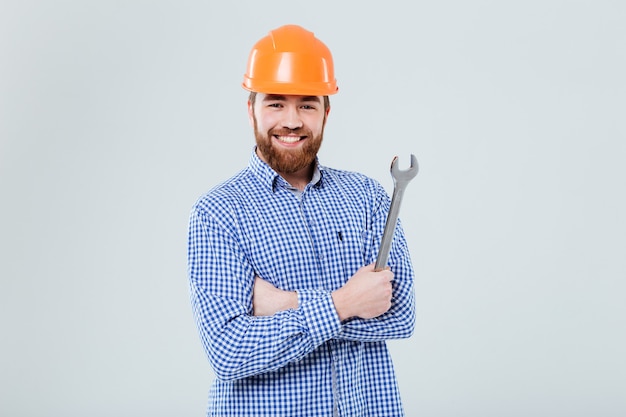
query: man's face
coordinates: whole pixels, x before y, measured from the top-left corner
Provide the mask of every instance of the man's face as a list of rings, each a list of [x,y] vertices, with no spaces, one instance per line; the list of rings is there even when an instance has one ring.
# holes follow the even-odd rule
[[[279,173],[291,174],[311,166],[322,143],[325,123],[329,108],[325,109],[322,96],[278,95],[257,93],[254,103],[248,103],[249,118],[254,130],[259,157]]]

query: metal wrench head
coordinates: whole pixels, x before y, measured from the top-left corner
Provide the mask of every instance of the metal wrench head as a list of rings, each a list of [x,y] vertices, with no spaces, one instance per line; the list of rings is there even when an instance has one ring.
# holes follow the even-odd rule
[[[391,174],[395,183],[407,183],[411,180],[417,175],[418,171],[418,164],[417,159],[415,155],[411,154],[411,161],[410,168],[404,170],[400,170],[397,163],[398,159],[397,156],[393,158],[390,169]]]

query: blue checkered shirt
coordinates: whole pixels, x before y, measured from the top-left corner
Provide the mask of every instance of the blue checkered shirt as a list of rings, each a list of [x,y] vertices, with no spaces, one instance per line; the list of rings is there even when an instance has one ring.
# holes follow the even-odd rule
[[[415,324],[414,274],[401,225],[397,228],[388,263],[394,273],[392,308],[374,320],[356,318],[340,322],[331,298],[331,292],[341,287],[362,266],[375,261],[390,203],[389,198],[380,184],[364,175],[317,166],[318,175],[300,194],[294,193],[289,184],[253,153],[248,167],[201,197],[192,208],[189,225],[188,270],[192,307],[202,343],[216,377],[209,393],[208,416],[351,416],[404,416],[392,362],[384,340],[410,337]],[[297,292],[299,307],[264,317],[252,316],[252,291],[255,276],[259,276],[281,289]]]

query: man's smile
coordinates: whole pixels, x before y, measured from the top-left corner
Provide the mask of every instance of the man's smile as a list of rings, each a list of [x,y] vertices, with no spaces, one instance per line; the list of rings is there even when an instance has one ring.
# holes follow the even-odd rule
[[[300,136],[290,135],[286,136],[280,135],[274,135],[272,136],[278,140],[279,141],[288,144],[292,144],[306,138],[306,136]]]

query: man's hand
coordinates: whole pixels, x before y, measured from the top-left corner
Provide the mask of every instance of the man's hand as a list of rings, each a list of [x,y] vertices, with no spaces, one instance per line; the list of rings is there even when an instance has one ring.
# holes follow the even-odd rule
[[[270,316],[280,311],[298,308],[298,300],[296,291],[286,291],[277,288],[270,283],[257,276],[253,288],[253,314],[256,316]]]
[[[337,312],[341,321],[353,317],[359,317],[365,319],[377,317],[388,311],[391,306],[392,294],[392,282],[394,275],[388,268],[378,272],[374,271],[374,263],[359,269],[348,281],[343,287],[333,292],[332,297]]]

